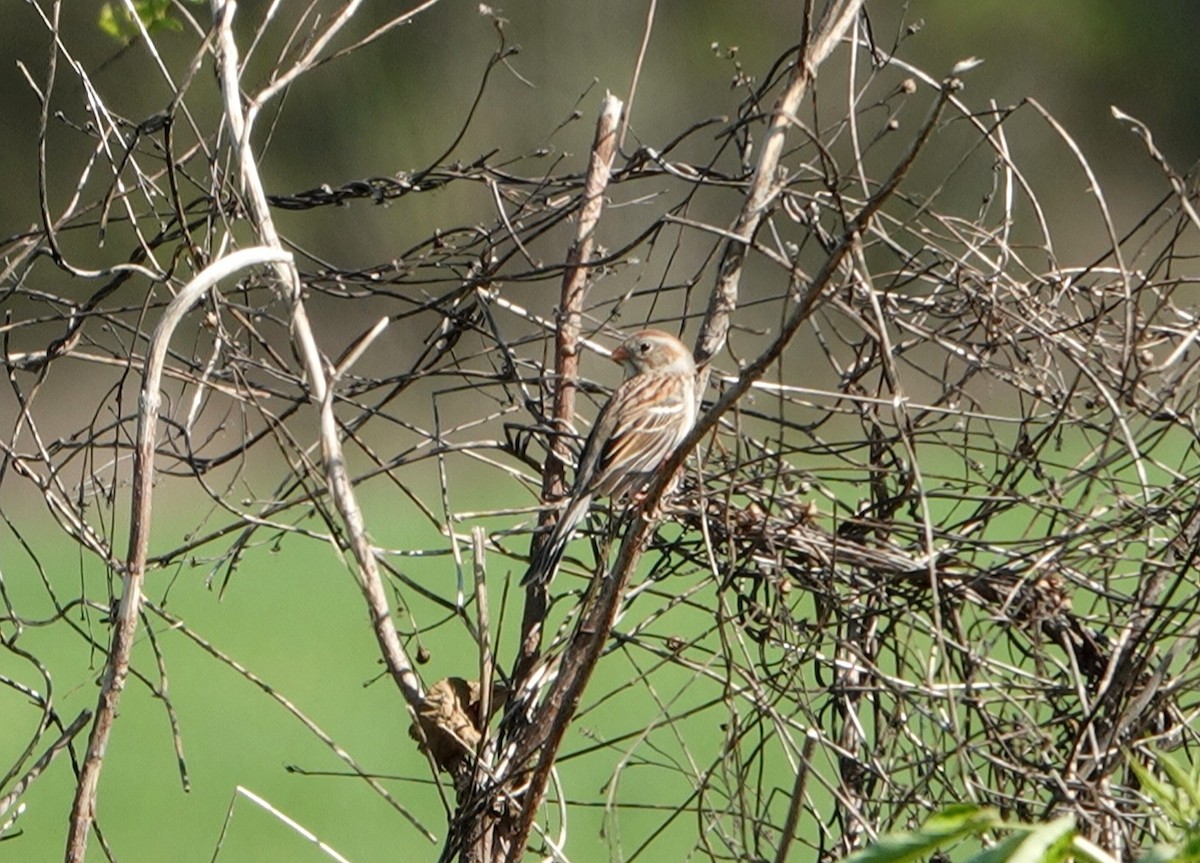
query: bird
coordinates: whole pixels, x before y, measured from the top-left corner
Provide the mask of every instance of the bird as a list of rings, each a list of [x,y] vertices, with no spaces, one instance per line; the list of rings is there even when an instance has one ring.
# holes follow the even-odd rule
[[[604,405],[585,443],[564,509],[552,531],[536,550],[521,585],[548,583],[557,569],[566,548],[596,497],[608,497],[616,502],[640,492],[690,431],[697,417],[696,368],[692,353],[678,338],[660,330],[646,328],[626,338],[610,357],[624,366],[627,376]]]

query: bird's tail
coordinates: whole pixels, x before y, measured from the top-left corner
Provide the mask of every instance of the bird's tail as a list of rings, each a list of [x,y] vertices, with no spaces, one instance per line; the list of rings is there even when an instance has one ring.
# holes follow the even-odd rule
[[[571,502],[561,516],[551,532],[538,547],[530,563],[530,567],[521,581],[522,587],[534,583],[548,584],[556,572],[567,547],[578,527],[587,514],[591,501],[591,495],[583,495]]]

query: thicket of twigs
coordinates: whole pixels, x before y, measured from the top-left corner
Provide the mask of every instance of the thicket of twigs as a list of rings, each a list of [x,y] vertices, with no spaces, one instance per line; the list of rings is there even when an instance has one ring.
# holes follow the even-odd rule
[[[107,742],[124,686],[155,687],[163,670],[129,663],[132,643],[189,621],[142,592],[144,575],[199,555],[218,562],[215,588],[258,543],[334,542],[352,565],[383,658],[425,754],[419,776],[442,783],[449,826],[443,858],[518,859],[525,845],[571,858],[575,813],[603,805],[614,855],[652,859],[830,859],[953,801],[974,800],[1026,820],[1071,810],[1100,845],[1123,855],[1149,840],[1129,762],[1154,747],[1191,749],[1196,698],[1196,332],[1187,253],[1200,229],[1191,194],[1135,119],[1121,118],[1162,164],[1163,199],[1129,234],[1119,234],[1096,185],[1107,250],[1090,261],[1061,260],[1037,194],[1008,148],[1013,117],[1045,125],[1061,142],[1051,158],[1090,179],[1085,153],[1037,102],[999,108],[962,88],[971,66],[928,73],[905,63],[903,37],[869,36],[859,1],[805,9],[795,49],[774,60],[744,57],[740,114],[681,128],[676,139],[635,143],[622,124],[622,101],[604,100],[588,160],[450,152],[435,163],[303,191],[263,187],[259,148],[288,88],[328,57],[350,68],[356,47],[342,33],[358,4],[302,19],[271,76],[244,81],[239,61],[256,32],[286,26],[271,16],[231,26],[232,4],[213,0],[213,24],[184,20],[196,46],[192,66],[170,70],[177,97],[152,118],[118,118],[64,46],[29,86],[44,99],[40,160],[44,177],[75,172],[77,196],[43,200],[41,228],[3,243],[3,348],[9,385],[20,406],[0,440],[0,506],[10,546],[38,565],[42,544],[71,539],[111,576],[43,590],[55,613],[35,616],[1,592],[0,645],[20,671],[0,681],[43,719],[0,783],[0,822],[45,769],[74,769],[79,781],[67,856],[83,858]],[[548,594],[516,587],[543,499],[561,494],[578,437],[602,396],[599,353],[646,320],[693,341],[707,380],[703,419],[688,445],[680,490],[656,507],[662,483],[648,492],[647,516],[599,511]],[[476,206],[419,242],[347,268],[309,256],[277,231],[277,214],[406,202],[454,187]],[[63,716],[23,636],[46,625],[104,637],[105,667],[95,712]],[[156,498],[170,492],[206,501],[185,545],[148,552]],[[436,626],[460,643],[460,672],[439,682],[420,675],[417,645]],[[376,546],[372,525],[400,514],[438,529],[430,548]],[[94,401],[64,408],[39,397],[47,379],[80,373],[96,381]],[[33,486],[63,534],[35,536],[5,499]],[[415,582],[397,562],[417,553],[445,556],[444,579]],[[54,132],[66,124],[93,144],[83,164],[56,157]],[[87,110],[56,117],[55,80],[83,83]],[[411,348],[383,374],[371,355],[396,327]],[[610,779],[602,788],[572,778],[572,763],[602,759]],[[503,505],[465,513],[458,502],[486,485]],[[632,816],[644,828],[635,844],[619,832]],[[105,626],[77,627],[84,606]],[[409,605],[442,610],[412,623]],[[400,17],[371,38],[398,38]]]

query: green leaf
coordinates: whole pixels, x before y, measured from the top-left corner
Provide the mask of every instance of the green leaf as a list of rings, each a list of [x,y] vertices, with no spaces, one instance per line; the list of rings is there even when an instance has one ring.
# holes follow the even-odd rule
[[[100,9],[97,24],[101,31],[115,39],[120,39],[124,38],[121,24],[111,3],[105,2]]]
[[[996,811],[967,804],[960,804],[943,810],[932,816],[916,830],[891,833],[846,858],[842,863],[906,863],[920,859],[955,840],[980,833],[997,825],[999,821]]]
[[[1166,813],[1171,821],[1177,822],[1182,813],[1178,804],[1179,796],[1178,790],[1160,779],[1150,770],[1131,757],[1128,763],[1138,779],[1142,790],[1154,803]]]
[[[1072,840],[1072,858],[1080,863],[1118,863],[1117,859],[1082,835],[1076,834]]]
[[[1178,863],[1182,863],[1183,858],[1178,858],[1176,847],[1166,844],[1158,844],[1147,850],[1139,860],[1138,863]]]
[[[1175,760],[1164,753],[1156,753],[1156,763],[1168,776],[1175,788],[1178,796],[1185,796],[1191,803],[1193,807],[1200,805],[1200,791],[1196,786],[1196,778]]]
[[[1007,863],[1027,836],[1020,833],[1013,833],[992,847],[983,850],[968,859],[967,863]]]
[[[1009,859],[1009,863],[1057,863],[1067,859],[1070,846],[1076,831],[1074,816],[1065,816],[1037,827],[1025,835],[1023,840]]]
[[[1200,863],[1200,836],[1192,836],[1186,843],[1181,846],[1176,848],[1174,855],[1171,859],[1173,863]]]
[[[138,20],[150,32],[165,30],[178,31],[183,29],[183,23],[171,14],[171,0],[133,0],[133,8]],[[139,36],[140,32],[131,14],[123,8],[119,8],[111,2],[105,2],[101,7],[97,23],[101,31],[115,39],[127,41]]]
[[[1072,843],[1076,835],[1075,822],[1073,816],[1065,816],[1046,824],[1034,827],[1019,826],[1007,837],[992,848],[983,850],[969,859],[966,863],[1058,863],[1071,858]]]

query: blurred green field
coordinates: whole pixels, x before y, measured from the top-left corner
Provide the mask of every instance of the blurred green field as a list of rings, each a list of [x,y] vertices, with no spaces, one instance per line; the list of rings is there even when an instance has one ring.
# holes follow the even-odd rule
[[[266,800],[350,860],[434,859],[440,849],[349,771],[329,749],[262,689],[151,614],[146,616],[134,657],[135,670],[156,683],[159,677],[144,627],[148,618],[163,654],[172,705],[177,713],[191,791],[183,791],[165,706],[136,678],[128,684],[101,779],[98,824],[118,860],[326,860],[327,854],[234,791],[241,785]],[[256,675],[339,743],[434,835],[445,836],[445,817],[425,761],[409,737],[407,712],[389,679],[378,677],[381,668],[358,589],[332,550],[316,541],[291,537],[276,552],[266,545],[250,549],[222,600],[204,584],[208,566],[173,566],[149,575],[147,597],[186,621],[190,630]],[[629,680],[663,661],[645,650],[613,643],[563,749],[560,776],[573,806],[569,846],[581,861],[597,843],[613,843],[629,853],[649,840],[643,859],[657,859],[669,849],[696,842],[695,815],[666,816],[696,791],[688,774],[717,773],[705,805],[739,779],[722,776],[722,686],[704,673],[667,665],[654,671],[654,690]],[[66,622],[25,628],[17,644],[47,665],[57,710],[67,721],[94,705],[108,632],[96,613],[72,609]],[[65,755],[29,790],[15,836],[0,844],[2,859],[60,860],[74,782]],[[676,604],[640,634],[645,642],[662,646],[670,637],[696,643],[683,651],[700,669],[711,657],[711,595]],[[462,626],[453,623],[433,628],[419,640],[431,659],[420,670],[427,685],[446,675],[475,676],[475,649]],[[29,738],[40,713],[10,687],[0,688],[0,757],[11,763]],[[63,541],[48,538],[37,546],[58,548],[58,559],[40,558],[59,595],[77,595],[80,578],[95,586],[105,577]],[[34,567],[14,556],[3,570],[7,598],[26,618],[51,607]],[[494,577],[492,620],[505,626],[498,655],[507,663],[517,606],[501,615],[502,570]],[[0,674],[36,689],[44,689],[36,672],[7,651],[0,653]],[[404,573],[417,581],[448,577],[448,558],[403,563]],[[792,775],[785,759],[774,759],[779,775],[756,780],[778,785],[778,806],[785,806]],[[416,604],[397,615],[403,632],[410,615],[424,627],[435,621],[435,610]],[[631,617],[669,606],[665,596],[639,597]],[[619,805],[606,813],[607,784],[619,764]],[[81,633],[89,633],[100,648],[92,649]],[[675,578],[669,589],[688,589]]]

